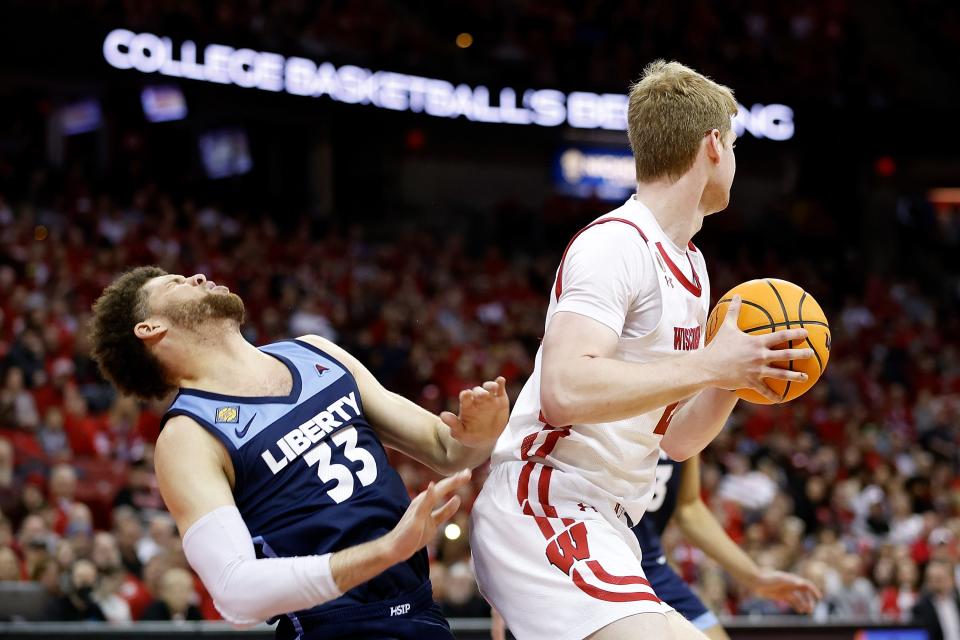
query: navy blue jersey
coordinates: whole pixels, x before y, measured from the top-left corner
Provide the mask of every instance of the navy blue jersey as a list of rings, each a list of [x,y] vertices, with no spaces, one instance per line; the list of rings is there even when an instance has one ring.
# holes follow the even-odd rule
[[[682,463],[674,461],[661,450],[656,472],[654,492],[649,505],[639,523],[633,529],[641,547],[643,565],[663,564],[664,553],[661,542],[661,536],[672,516],[676,506],[681,477]]]
[[[230,454],[235,473],[234,497],[260,557],[283,557],[326,554],[372,540],[394,529],[410,502],[406,488],[396,471],[389,465],[384,448],[365,417],[357,383],[346,367],[318,348],[296,339],[263,346],[260,350],[282,361],[292,373],[293,388],[287,397],[234,397],[194,390],[182,389],[163,420],[178,415],[189,416],[220,440]],[[378,611],[377,603],[396,602],[392,615],[410,610],[404,599],[429,600],[429,571],[426,551],[421,552],[330,602],[310,610],[288,614],[295,629],[312,620],[351,619],[354,613]]]

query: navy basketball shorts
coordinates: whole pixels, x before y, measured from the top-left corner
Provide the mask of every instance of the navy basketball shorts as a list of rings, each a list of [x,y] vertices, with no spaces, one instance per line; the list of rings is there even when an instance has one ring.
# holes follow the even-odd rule
[[[395,600],[354,607],[311,617],[283,616],[279,621],[275,636],[278,640],[454,640],[454,636],[438,605],[432,599],[429,581],[411,594]]]
[[[649,562],[643,564],[643,570],[654,591],[661,600],[672,607],[695,626],[702,631],[720,623],[714,613],[710,611],[684,580],[666,563],[665,559],[661,557],[662,562]]]

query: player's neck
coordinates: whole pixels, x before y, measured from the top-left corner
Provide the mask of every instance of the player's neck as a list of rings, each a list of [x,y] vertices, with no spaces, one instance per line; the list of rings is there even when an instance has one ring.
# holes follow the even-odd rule
[[[178,387],[194,389],[229,395],[254,395],[247,386],[257,387],[257,381],[250,379],[253,372],[272,373],[275,365],[283,365],[251,344],[244,338],[235,324],[225,327],[208,328],[204,331],[191,335],[191,340],[183,342],[173,361],[183,364],[170,366]]]
[[[636,198],[648,208],[656,219],[661,229],[676,246],[681,248],[686,247],[693,237],[701,228],[705,214],[701,207],[701,200],[704,186],[690,172],[676,181],[662,180],[638,183]]]

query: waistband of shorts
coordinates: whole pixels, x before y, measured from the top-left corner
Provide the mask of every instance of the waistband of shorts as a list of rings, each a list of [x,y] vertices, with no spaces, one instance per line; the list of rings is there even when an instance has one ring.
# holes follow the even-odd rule
[[[664,553],[660,553],[656,555],[648,557],[645,551],[641,560],[641,565],[644,570],[651,569],[658,569],[664,566],[669,566],[667,559]]]
[[[625,508],[619,502],[613,503],[613,509],[615,514],[619,520],[629,528],[632,529],[636,525],[630,517]]]
[[[603,501],[617,519],[628,528],[632,529],[637,523],[632,520],[624,506],[619,502],[624,498],[619,498],[593,483],[585,477],[578,475],[576,471],[569,471],[561,467],[557,467],[536,457],[529,460],[507,460],[496,463],[491,470],[491,474],[499,467],[507,468],[508,465],[516,465],[522,467],[531,463],[546,468],[550,468],[563,475],[568,475],[590,486],[594,498]],[[561,477],[554,473],[554,479]]]
[[[432,587],[431,582],[427,581],[416,589],[392,599],[366,604],[341,607],[328,611],[297,614],[297,618],[305,631],[317,626],[327,623],[340,623],[381,618],[406,617],[420,612],[428,608],[433,604]],[[409,604],[409,609],[397,609]]]

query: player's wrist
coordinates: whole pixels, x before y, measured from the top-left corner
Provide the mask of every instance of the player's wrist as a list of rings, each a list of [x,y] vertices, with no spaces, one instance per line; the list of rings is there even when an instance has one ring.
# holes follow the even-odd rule
[[[409,545],[404,543],[403,538],[398,531],[395,529],[374,541],[376,545],[376,555],[386,568],[401,562],[405,561],[418,550],[408,550]]]
[[[714,350],[710,345],[701,349],[692,351],[684,356],[690,366],[688,375],[688,379],[700,390],[708,388],[723,388],[723,381],[726,373],[716,361]]]
[[[760,585],[762,574],[761,568],[754,566],[736,572],[732,572],[736,580],[745,587],[750,590],[754,590]]]
[[[485,450],[492,450],[496,443],[499,435],[481,439],[475,438],[468,438],[467,441],[463,440],[451,435],[451,437],[458,446],[472,451]]]

